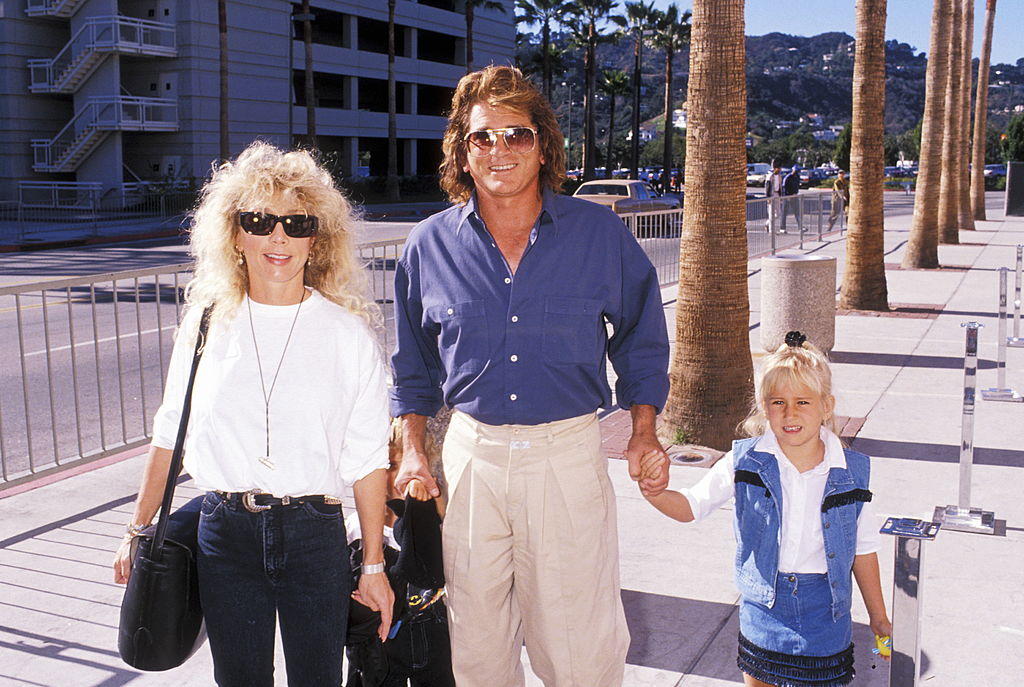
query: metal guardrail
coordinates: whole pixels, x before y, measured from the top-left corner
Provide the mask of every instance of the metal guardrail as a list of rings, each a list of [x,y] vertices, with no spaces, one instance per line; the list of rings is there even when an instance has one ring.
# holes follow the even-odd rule
[[[174,333],[182,314],[183,290],[190,277],[191,262],[159,267],[0,287],[0,350],[18,354],[4,356],[0,368],[0,485],[32,480],[51,471],[148,443],[153,415],[160,403]],[[830,194],[797,196],[794,207],[801,222],[791,234],[767,233],[766,198],[747,202],[748,247],[751,257],[798,245],[815,233],[819,239],[828,221]],[[662,285],[678,282],[682,210],[630,214],[622,217],[656,267]],[[379,334],[384,350],[390,350],[394,320],[393,274],[405,240],[363,243],[358,248],[368,271],[372,293],[383,313],[383,326]]]

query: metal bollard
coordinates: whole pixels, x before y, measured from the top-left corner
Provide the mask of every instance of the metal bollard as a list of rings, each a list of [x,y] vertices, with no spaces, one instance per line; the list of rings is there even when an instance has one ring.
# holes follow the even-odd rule
[[[975,396],[977,369],[978,331],[982,325],[972,321],[960,325],[966,328],[966,345],[964,363],[964,385],[961,448],[960,453],[959,496],[957,505],[937,506],[934,511],[933,520],[942,524],[943,528],[955,531],[994,534],[995,517],[993,511],[985,511],[971,506],[971,478],[974,451],[973,440]]]
[[[1022,279],[1022,271],[1024,271],[1024,245],[1018,244],[1016,248],[1016,265],[1015,286],[1013,336],[1007,340],[1007,345],[1011,347],[1024,347],[1024,340],[1020,335],[1021,305]]]
[[[895,536],[895,551],[892,612],[893,629],[891,661],[889,667],[889,683],[891,687],[917,687],[920,677],[922,583],[921,573],[923,562],[924,542],[933,540],[941,527],[938,523],[906,518],[889,518],[879,532]]]
[[[1000,271],[999,298],[999,305],[997,369],[997,382],[995,387],[982,390],[981,395],[984,400],[1015,402],[1024,402],[1024,398],[1006,385],[1006,349],[1008,342],[1006,334],[1008,268],[1001,266]]]

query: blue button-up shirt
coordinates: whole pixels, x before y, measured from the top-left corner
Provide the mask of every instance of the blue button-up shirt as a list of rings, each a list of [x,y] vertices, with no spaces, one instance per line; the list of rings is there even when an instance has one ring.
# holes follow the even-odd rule
[[[616,392],[621,408],[642,403],[662,408],[668,396],[668,339],[657,274],[646,255],[621,220],[605,206],[544,191],[541,212],[514,276],[476,209],[475,199],[432,216],[413,229],[395,271],[396,346],[393,356],[394,384],[390,397],[393,416],[413,413],[432,417],[444,403],[487,424],[538,424],[583,415],[611,405],[611,391],[607,382],[606,353],[617,373]],[[606,321],[614,330],[609,338]]]

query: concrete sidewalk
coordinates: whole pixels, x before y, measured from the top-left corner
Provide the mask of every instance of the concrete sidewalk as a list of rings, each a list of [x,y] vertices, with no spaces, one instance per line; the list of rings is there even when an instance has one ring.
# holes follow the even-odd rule
[[[833,356],[839,414],[864,419],[852,446],[873,456],[873,487],[879,517],[895,515],[929,519],[935,506],[956,502],[964,344],[961,322],[974,319],[987,325],[981,331],[979,388],[995,385],[997,267],[1013,265],[1015,244],[1024,243],[1024,221],[993,209],[975,233],[961,232],[961,246],[940,246],[940,261],[951,268],[933,271],[905,271],[897,268],[908,236],[910,216],[887,219],[886,241],[890,303],[907,305],[892,316],[838,315]],[[111,582],[110,559],[123,531],[142,469],[142,457],[128,455],[35,489],[0,496],[0,685],[92,686],[212,684],[212,667],[206,647],[181,668],[161,674],[145,674],[126,668],[116,656],[116,629],[122,589]],[[927,546],[922,588],[924,684],[946,687],[1014,684],[1024,669],[1024,528],[1024,453],[1021,449],[1024,405],[977,401],[972,505],[994,510],[1006,533],[996,536],[943,532]],[[661,516],[641,498],[620,459],[608,462],[617,494],[623,597],[633,639],[625,686],[718,686],[743,684],[735,660],[738,627],[732,569],[734,546],[729,506],[697,526],[680,524]],[[854,599],[857,685],[887,685],[885,669],[871,669],[870,637],[862,602]],[[759,359],[760,283],[757,262],[751,263],[751,352]],[[622,412],[614,412],[602,419],[610,455],[621,451]],[[886,538],[880,553],[884,594],[891,603],[893,544]],[[837,256],[841,280],[846,239],[806,244],[807,251]],[[1009,349],[1008,383],[1024,388],[1024,351]],[[693,484],[705,473],[700,467],[674,466],[671,479],[675,488]],[[663,291],[670,331],[674,331],[674,287]],[[196,493],[188,482],[177,491],[182,502]]]

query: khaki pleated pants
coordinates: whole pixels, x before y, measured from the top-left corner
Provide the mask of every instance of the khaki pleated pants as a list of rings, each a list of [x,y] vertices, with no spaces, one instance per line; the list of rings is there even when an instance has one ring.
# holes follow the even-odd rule
[[[445,476],[449,486],[449,501],[443,527],[443,544],[454,674],[459,687],[517,687],[525,683],[520,650],[525,643],[532,667],[547,687],[616,687],[621,686],[629,637],[620,595],[615,497],[607,472],[597,419],[593,414],[540,425],[486,425],[456,411],[448,429],[443,451]]]

